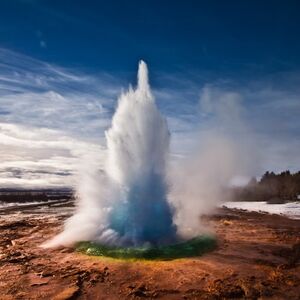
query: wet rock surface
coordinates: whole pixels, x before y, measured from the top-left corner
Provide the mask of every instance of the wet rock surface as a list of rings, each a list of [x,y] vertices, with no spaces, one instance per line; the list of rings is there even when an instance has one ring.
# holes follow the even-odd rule
[[[208,225],[215,230],[218,240],[218,248],[212,252],[200,257],[181,259],[169,261],[128,261],[86,256],[75,251],[71,248],[49,249],[39,248],[40,244],[62,230],[63,221],[68,215],[45,210],[41,213],[36,211],[16,212],[12,211],[0,217],[0,299],[167,299],[299,299],[300,289],[300,266],[299,262],[300,244],[300,221],[288,219],[280,216],[225,209],[221,209],[213,216],[203,218]]]

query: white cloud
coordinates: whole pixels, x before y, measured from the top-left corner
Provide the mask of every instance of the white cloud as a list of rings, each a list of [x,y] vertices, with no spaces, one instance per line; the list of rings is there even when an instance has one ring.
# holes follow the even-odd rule
[[[21,176],[27,183],[37,184],[38,176],[45,185],[48,180],[50,185],[58,183],[65,185],[67,176],[56,175],[61,171],[76,174],[78,159],[89,153],[101,157],[105,147],[104,132],[110,125],[111,120],[121,88],[128,86],[124,82],[105,73],[91,75],[53,65],[4,49],[0,47],[0,174],[0,187],[13,184],[14,178],[4,179],[14,174],[6,168],[20,168]],[[298,153],[300,146],[300,98],[298,74],[273,79],[253,81],[244,85],[225,80],[221,80],[205,84],[175,76],[161,74],[159,78],[165,88],[153,89],[159,108],[167,118],[169,127],[172,134],[171,149],[174,159],[190,154],[195,138],[195,132],[199,132],[197,139],[214,125],[219,124],[219,130],[225,130],[238,139],[250,131],[257,151],[262,153],[255,176],[268,169],[278,171],[289,168],[296,171],[300,166],[300,157]],[[16,178],[16,185],[23,181]],[[199,93],[202,99],[199,104]]]
[[[99,78],[90,77],[41,62],[5,49],[0,49],[0,179],[0,188],[12,185],[31,184],[36,186],[40,182],[45,186],[52,185],[70,185],[74,183],[74,177],[81,159],[86,155],[95,155],[95,160],[101,159],[104,130],[108,127],[115,102],[113,95],[118,93],[120,86],[106,74],[99,75]],[[12,177],[17,172],[11,172],[11,168],[20,170],[22,178]],[[72,175],[68,176],[61,176],[64,172]]]
[[[67,136],[61,131],[17,125],[14,124],[0,123],[0,186],[5,187],[18,186],[22,184],[37,186],[39,183],[43,183],[43,187],[52,186],[72,186],[75,184],[77,172],[85,156],[89,156],[94,157],[95,162],[100,168],[104,160],[105,150],[100,145],[80,140]]]

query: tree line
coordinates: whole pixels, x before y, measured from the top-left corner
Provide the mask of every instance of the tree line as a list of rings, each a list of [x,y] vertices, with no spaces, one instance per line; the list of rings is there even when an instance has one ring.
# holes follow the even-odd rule
[[[300,171],[292,173],[288,170],[277,174],[267,171],[258,181],[256,178],[252,178],[248,184],[244,187],[235,188],[233,192],[233,200],[238,201],[266,201],[270,203],[281,203],[300,200]]]

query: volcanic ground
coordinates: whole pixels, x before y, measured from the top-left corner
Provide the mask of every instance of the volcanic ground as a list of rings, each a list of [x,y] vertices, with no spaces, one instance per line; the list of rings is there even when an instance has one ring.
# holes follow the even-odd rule
[[[300,291],[300,220],[293,220],[280,216],[220,208],[214,215],[202,219],[215,231],[218,242],[217,248],[203,256],[164,261],[118,260],[109,258],[88,256],[77,252],[73,248],[43,249],[38,246],[62,230],[64,220],[72,214],[74,208],[70,201],[59,203],[44,203],[40,205],[30,205],[24,208],[8,207],[0,211],[0,299],[137,299],[141,298],[160,299],[299,299]]]

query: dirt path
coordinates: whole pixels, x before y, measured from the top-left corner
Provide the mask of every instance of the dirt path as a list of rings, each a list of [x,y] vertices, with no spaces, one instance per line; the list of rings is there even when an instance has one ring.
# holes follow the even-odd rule
[[[292,220],[279,216],[220,209],[218,213],[206,220],[215,230],[219,243],[218,249],[201,257],[166,261],[147,262],[143,261],[127,261],[90,257],[77,253],[70,249],[43,250],[37,246],[61,230],[62,223],[66,216],[43,214],[30,214],[30,212],[0,216],[0,299],[130,299],[134,298],[167,299],[230,299],[234,298],[251,299],[300,299],[300,267],[299,263],[300,251],[300,221]]]

